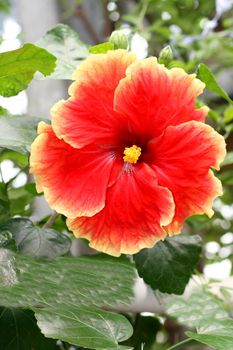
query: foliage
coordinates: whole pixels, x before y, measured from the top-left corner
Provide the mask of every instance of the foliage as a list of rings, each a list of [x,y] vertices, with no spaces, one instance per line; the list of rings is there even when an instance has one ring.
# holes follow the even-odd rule
[[[71,79],[72,74],[74,70],[88,55],[88,49],[86,45],[80,40],[78,34],[68,26],[64,24],[58,24],[57,26],[47,32],[37,43],[38,46],[46,49],[54,55],[57,58],[55,71],[50,75],[49,79]]]
[[[47,51],[36,46],[28,43],[23,46],[22,48],[9,52],[2,53],[0,57],[0,95],[7,97],[16,95],[27,87],[29,83],[33,78],[34,73],[37,71],[41,72],[45,76],[51,74],[55,67],[55,63],[56,59],[52,54]]]
[[[233,231],[232,205],[233,201],[233,109],[232,105],[233,93],[232,87],[221,83],[225,79],[219,79],[218,73],[228,74],[233,62],[232,29],[233,17],[231,8],[222,11],[219,6],[216,13],[215,1],[161,1],[143,0],[133,1],[129,11],[125,1],[114,1],[114,10],[104,10],[119,13],[119,19],[110,23],[113,29],[122,29],[112,37],[104,35],[102,43],[97,42],[91,47],[80,40],[78,33],[65,24],[59,24],[47,32],[36,44],[26,44],[19,49],[0,54],[0,94],[7,97],[16,95],[28,87],[35,75],[37,79],[71,79],[73,70],[90,54],[104,53],[121,45],[133,47],[132,42],[135,32],[148,43],[148,55],[155,54],[166,67],[181,67],[191,73],[196,72],[198,78],[204,82],[208,91],[196,103],[201,106],[207,103],[210,108],[208,120],[226,139],[228,151],[219,176],[224,188],[224,194],[215,205],[215,215],[211,218],[196,216],[188,220],[181,236],[171,237],[149,249],[145,249],[131,257],[112,258],[101,254],[96,255],[73,257],[70,249],[73,237],[66,227],[65,218],[54,216],[31,222],[34,211],[33,201],[39,196],[28,173],[28,159],[31,144],[35,137],[38,122],[44,116],[12,115],[1,107],[0,114],[0,338],[0,348],[4,350],[36,350],[75,349],[140,349],[162,350],[173,349],[176,343],[184,349],[194,342],[198,349],[203,349],[201,343],[218,350],[231,350],[233,346],[232,327],[232,290],[222,289],[217,296],[212,290],[213,285],[203,277],[207,267],[222,260],[232,262],[233,239],[229,239]],[[152,301],[160,305],[162,311],[147,315],[135,306],[134,298],[135,284],[137,273],[153,291]],[[204,286],[193,291],[187,296],[187,285],[192,286],[193,278],[197,273]],[[5,179],[4,165],[7,160],[16,172],[10,179]],[[75,1],[71,11],[65,11],[66,18],[75,11],[77,6],[82,6],[82,1]],[[26,182],[18,187],[15,182],[22,173],[26,176]],[[214,253],[207,250],[209,242],[217,244],[218,250]],[[0,10],[9,10],[9,1],[0,1]],[[101,0],[98,6],[106,6],[107,2]],[[129,34],[123,35],[126,24]]]
[[[135,255],[134,258],[139,275],[147,283],[155,290],[157,289],[162,292],[167,293],[183,294],[185,288],[193,272],[194,268],[199,261],[201,250],[200,238],[198,236],[186,237],[182,235],[174,238],[168,238],[162,242],[158,242],[152,249],[144,249]]]

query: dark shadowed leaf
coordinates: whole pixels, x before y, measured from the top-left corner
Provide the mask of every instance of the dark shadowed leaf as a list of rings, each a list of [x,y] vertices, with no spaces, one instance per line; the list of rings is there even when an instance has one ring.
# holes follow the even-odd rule
[[[201,241],[199,235],[187,237],[181,235],[176,237],[168,238],[164,241],[158,242],[152,249],[144,249],[135,255],[134,258],[139,275],[143,278],[145,282],[149,284],[154,290],[158,289],[159,291],[167,293],[182,294],[200,257],[201,251]]]
[[[5,350],[27,350],[31,349],[36,350],[53,350],[58,349],[56,346],[56,341],[51,339],[45,338],[38,327],[36,320],[32,311],[28,310],[24,310],[5,308],[0,308],[0,349]]]
[[[52,259],[58,256],[66,254],[69,250],[71,245],[71,240],[67,236],[52,229],[48,228],[40,228],[34,225],[30,220],[22,218],[16,218],[10,220],[6,223],[0,226],[0,233],[9,231],[13,236],[15,240],[18,250],[23,254],[35,257],[47,258]]]
[[[77,67],[89,54],[87,46],[81,41],[77,33],[73,30],[67,25],[63,24],[58,24],[57,26],[47,32],[37,43],[37,45],[44,48],[53,54],[57,59],[55,72],[48,78],[55,79],[71,79],[73,72]]]
[[[0,303],[5,307],[27,307],[33,309],[40,328],[46,336],[64,340],[72,344],[95,349],[121,349],[118,343],[132,336],[132,327],[125,317],[106,310],[114,310],[131,304],[133,296],[133,290],[135,275],[134,266],[125,258],[113,258],[105,256],[79,257],[61,257],[51,261],[40,261],[21,255],[14,254],[2,249],[0,253]]]
[[[7,189],[6,185],[2,182],[0,182],[0,223],[6,221],[10,216],[10,204],[8,196]]]
[[[26,154],[30,151],[30,146],[33,141],[37,135],[37,125],[41,119],[33,118],[35,117],[21,116],[16,116],[12,117],[6,116],[0,116],[0,147],[9,149]]]
[[[41,72],[45,76],[46,76],[52,73],[55,67],[56,58],[51,54],[45,50],[36,46],[32,44],[25,44],[22,48],[0,54],[0,95],[7,97],[17,95],[21,91],[27,88],[28,85],[33,78],[35,72],[37,71]]]
[[[225,90],[221,88],[214,76],[213,74],[205,64],[201,63],[198,67],[197,72],[197,78],[198,78],[205,83],[207,89],[215,93],[220,96],[226,100],[230,103],[233,103],[233,102],[228,95]]]
[[[134,350],[142,350],[142,343],[144,345],[143,350],[148,350],[152,349],[152,345],[154,344],[156,337],[156,335],[161,328],[160,322],[154,317],[150,316],[143,316],[139,314],[136,317],[134,325],[134,331],[133,335],[128,341],[128,343],[132,345]]]

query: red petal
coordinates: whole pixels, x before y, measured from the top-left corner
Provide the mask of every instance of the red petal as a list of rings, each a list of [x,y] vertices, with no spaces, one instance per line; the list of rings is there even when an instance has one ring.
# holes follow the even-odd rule
[[[196,79],[194,74],[189,75],[179,68],[167,69],[162,65],[158,64],[156,58],[152,57],[147,59],[133,63],[127,70],[127,77],[121,80],[116,90],[115,97],[115,110],[124,116],[129,129],[133,132],[138,134],[147,135],[148,139],[160,135],[168,125],[177,125],[192,120],[203,121],[208,111],[208,107],[203,107],[199,110],[195,110],[195,99],[203,90],[205,85],[200,80]]]
[[[114,162],[114,158],[110,153],[103,149],[94,145],[86,147],[80,150],[72,147],[56,137],[51,126],[41,123],[39,127],[40,134],[32,144],[30,161],[31,171],[35,176],[38,190],[43,191],[46,199],[51,207],[60,213],[70,217],[84,216],[92,216],[101,210],[105,206],[106,191]]]
[[[106,206],[101,212],[90,218],[85,217],[67,220],[68,227],[73,230],[76,236],[85,238],[91,241],[90,246],[100,251],[116,256],[122,253],[135,253],[143,248],[152,246],[159,240],[165,238],[165,232],[161,227],[170,223],[174,214],[174,205],[172,195],[168,190],[157,185],[157,180],[155,174],[149,167],[144,164],[140,164],[136,167],[126,164],[122,173],[118,180],[107,192]]]
[[[51,110],[52,118],[52,125],[57,137],[62,138],[68,143],[76,148],[80,148],[91,143],[114,144],[115,134],[119,125],[119,119],[116,112],[113,111],[113,100],[115,90],[120,80],[124,77],[127,68],[136,58],[134,54],[128,53],[124,50],[118,50],[114,51],[110,51],[106,54],[99,54],[91,56],[78,68],[73,77],[76,81],[72,84],[69,90],[71,97],[66,101],[63,100],[57,103]]]
[[[173,221],[167,228],[169,234],[174,234],[179,233],[186,218],[192,215],[205,213],[210,216],[213,214],[212,207],[213,198],[222,194],[221,183],[213,175],[209,170],[211,166],[219,170],[219,165],[225,156],[225,142],[222,136],[217,133],[209,126],[199,122],[192,121],[175,127],[171,126],[166,129],[163,135],[153,141],[149,145],[149,153],[151,157],[149,162],[153,163],[152,167],[156,170],[159,185],[167,187],[173,194],[176,209]]]

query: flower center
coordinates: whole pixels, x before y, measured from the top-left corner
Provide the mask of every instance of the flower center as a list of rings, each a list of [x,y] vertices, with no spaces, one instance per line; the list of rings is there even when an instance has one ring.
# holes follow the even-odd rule
[[[124,153],[123,160],[132,164],[136,164],[141,154],[141,148],[136,146],[137,145],[133,145],[133,146],[125,148]]]

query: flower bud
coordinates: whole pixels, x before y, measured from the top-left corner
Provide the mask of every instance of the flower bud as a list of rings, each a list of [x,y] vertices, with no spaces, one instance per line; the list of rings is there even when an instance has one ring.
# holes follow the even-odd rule
[[[128,49],[129,43],[127,37],[123,32],[119,30],[120,31],[116,31],[112,32],[111,37],[110,35],[109,42],[110,42],[114,45],[114,49]]]
[[[168,44],[168,46],[164,47],[161,51],[158,59],[159,63],[164,64],[166,66],[168,66],[171,61],[172,61],[173,57],[173,53],[171,48]]]

